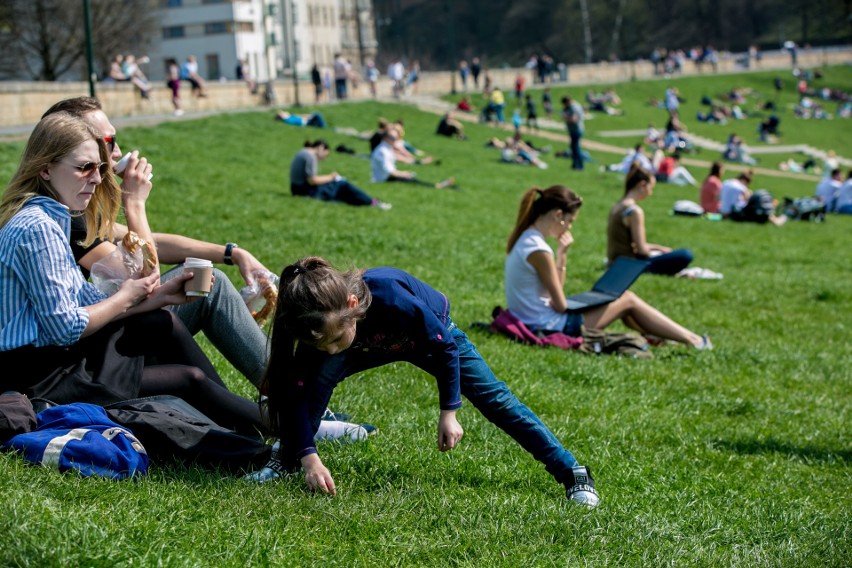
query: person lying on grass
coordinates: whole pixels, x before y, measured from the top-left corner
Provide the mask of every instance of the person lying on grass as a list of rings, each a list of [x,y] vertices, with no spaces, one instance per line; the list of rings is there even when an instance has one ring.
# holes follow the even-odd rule
[[[566,490],[568,500],[594,508],[599,501],[591,476],[530,409],[523,405],[502,381],[498,380],[466,335],[453,323],[447,296],[401,270],[389,267],[341,272],[321,257],[308,257],[286,267],[280,277],[280,297],[272,327],[270,360],[265,379],[273,431],[298,433],[281,438],[279,452],[267,467],[279,475],[302,466],[309,489],[336,494],[335,480],[320,458],[312,438],[335,387],[347,377],[397,361],[408,361],[436,377],[440,404],[437,444],[439,451],[449,451],[458,445],[464,432],[455,415],[462,405],[462,394],[487,418],[529,451]]]

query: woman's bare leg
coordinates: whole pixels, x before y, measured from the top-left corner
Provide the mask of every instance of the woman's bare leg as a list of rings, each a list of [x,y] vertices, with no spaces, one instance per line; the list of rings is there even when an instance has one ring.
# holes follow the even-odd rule
[[[590,310],[584,313],[585,325],[592,328],[603,329],[617,319],[621,319],[629,326],[643,333],[652,334],[665,339],[669,339],[692,346],[699,346],[702,342],[702,337],[680,325],[646,302],[629,290],[616,300],[604,306]]]

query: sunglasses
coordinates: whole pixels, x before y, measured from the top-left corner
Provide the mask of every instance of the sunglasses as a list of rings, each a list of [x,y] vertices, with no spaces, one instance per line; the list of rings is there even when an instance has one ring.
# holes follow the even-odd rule
[[[110,136],[104,136],[102,139],[106,144],[110,153],[112,153],[117,145],[117,134]]]
[[[62,162],[80,171],[81,174],[88,177],[92,175],[97,170],[102,177],[109,171],[109,163],[105,162],[87,162],[81,165],[78,165]]]

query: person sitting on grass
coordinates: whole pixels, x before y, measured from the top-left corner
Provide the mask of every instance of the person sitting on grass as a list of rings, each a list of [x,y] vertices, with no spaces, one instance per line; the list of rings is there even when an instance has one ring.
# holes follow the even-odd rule
[[[390,124],[385,131],[381,142],[371,154],[371,160],[372,182],[404,182],[441,189],[450,187],[455,188],[455,180],[451,177],[438,183],[428,182],[417,178],[414,171],[396,170],[396,152],[394,147],[400,139],[398,130]]]
[[[109,237],[122,203],[138,217],[133,227],[148,225],[143,208],[151,185],[137,185],[132,192],[123,192],[111,173],[107,143],[82,119],[62,111],[41,119],[30,136],[19,167],[0,200],[0,250],[4,251],[0,271],[5,298],[0,307],[0,361],[5,369],[16,369],[0,378],[0,391],[18,391],[30,397],[43,397],[60,404],[82,402],[104,405],[138,397],[165,394],[179,396],[221,425],[247,434],[263,427],[258,405],[229,391],[206,356],[177,317],[163,306],[192,302],[184,292],[184,285],[193,275],[188,271],[161,285],[156,257],[149,275],[123,281],[113,296],[106,296],[85,280],[75,265],[69,241],[72,212],[86,219],[86,240]],[[140,162],[142,180],[151,172],[150,164]]]
[[[461,140],[465,140],[464,128],[463,124],[452,116],[451,112],[447,112],[443,116],[436,130],[436,134]]]
[[[648,156],[642,143],[639,143],[634,146],[633,150],[627,153],[620,163],[601,166],[601,171],[614,172],[625,174],[629,172],[635,162],[638,162],[640,166],[648,170],[654,169],[651,159]]]
[[[850,170],[847,175],[847,179],[843,184],[837,194],[835,205],[836,212],[840,214],[852,215],[852,170]]]
[[[725,149],[723,150],[722,157],[727,160],[744,164],[751,165],[757,164],[757,160],[750,155],[741,138],[737,134],[732,133],[727,140]]]
[[[286,124],[303,127],[307,126],[319,128],[326,128],[327,124],[322,115],[318,112],[302,114],[293,114],[287,111],[282,110],[276,113],[275,120],[281,121]]]
[[[473,108],[469,96],[465,95],[456,105],[456,110],[468,113],[473,112]]]
[[[539,159],[539,152],[533,149],[521,139],[519,132],[514,135],[506,139],[501,149],[501,159],[503,162],[523,165],[531,165],[543,169],[548,169],[548,164]]]
[[[633,292],[627,291],[611,303],[594,307],[580,313],[567,312],[567,303],[564,292],[567,254],[574,241],[571,228],[582,204],[582,199],[567,187],[557,185],[546,189],[532,188],[526,191],[521,200],[516,223],[508,240],[504,274],[507,309],[534,332],[560,332],[573,337],[582,337],[582,325],[601,330],[620,319],[629,327],[647,336],[675,341],[699,349],[713,349],[709,337],[696,334],[677,323],[650,305]],[[546,238],[557,238],[558,246],[555,255]]]
[[[286,267],[281,274],[281,300],[277,307],[271,338],[271,356],[265,380],[269,395],[271,422],[282,433],[296,430],[299,434],[283,436],[279,456],[272,462],[279,474],[302,465],[308,488],[336,495],[336,484],[328,468],[322,462],[312,439],[327,402],[335,387],[348,377],[400,360],[412,363],[435,377],[438,387],[440,410],[437,431],[437,448],[444,453],[456,447],[465,433],[455,416],[464,396],[490,421],[503,430],[546,467],[547,471],[565,487],[568,500],[593,508],[600,502],[590,472],[570,453],[531,410],[520,402],[503,381],[498,380],[464,332],[452,320],[447,296],[402,270],[388,267],[340,272],[320,257],[308,257]]]
[[[687,267],[693,259],[693,254],[687,249],[674,250],[665,246],[648,242],[646,238],[645,213],[638,203],[652,195],[656,180],[655,175],[635,164],[625,178],[625,192],[621,199],[614,204],[609,213],[607,228],[607,257],[610,264],[619,256],[644,259],[649,262],[645,271],[653,274],[674,275]]]
[[[656,162],[655,167],[655,176],[658,181],[663,182],[672,183],[676,185],[697,185],[696,180],[686,168],[681,165],[681,158],[680,153],[676,152],[670,156],[665,156],[662,151],[658,151],[659,158]]]
[[[370,197],[367,193],[357,187],[336,172],[323,175],[319,174],[319,162],[324,160],[331,154],[328,144],[324,139],[314,141],[306,141],[304,146],[296,155],[291,163],[290,175],[291,193],[295,196],[306,196],[325,201],[336,201],[357,206],[373,206],[385,210],[391,209],[391,205]]]
[[[701,186],[699,198],[701,206],[705,213],[718,213],[720,206],[720,198],[722,183],[721,178],[724,168],[722,162],[717,160],[711,166],[711,170]]]
[[[398,161],[410,164],[420,164],[424,165],[431,164],[440,165],[440,161],[436,161],[433,157],[428,155],[423,151],[415,147],[405,139],[405,131],[403,119],[399,119],[390,125],[395,129],[398,134],[399,138],[394,144],[394,150]]]
[[[726,180],[722,185],[720,195],[720,206],[719,211],[725,219],[741,222],[753,222],[762,224],[769,222],[775,225],[783,225],[787,219],[785,215],[775,216],[775,200],[767,190],[763,189],[752,192],[748,187],[753,180],[753,172],[749,170],[740,174],[737,178]]]
[[[826,212],[831,212],[835,211],[835,206],[838,194],[843,184],[842,172],[840,168],[835,168],[829,172],[829,175],[822,178],[817,185],[815,192],[815,196],[820,202],[824,204],[826,208]]]
[[[209,295],[191,302],[168,306],[193,336],[202,332],[223,357],[256,388],[260,388],[268,357],[267,336],[255,320],[238,290],[224,272],[214,267],[213,274],[214,282]],[[237,267],[247,286],[256,285],[256,277],[271,273],[249,250],[234,243],[220,244],[202,241],[182,235],[166,233],[152,233],[160,263],[175,265],[161,276],[161,285],[182,274],[184,261],[188,256]],[[129,226],[113,222],[113,239],[103,239],[97,236],[88,240],[86,221],[82,216],[73,216],[69,241],[75,260],[84,278],[88,278],[93,266],[116,250],[118,242],[129,232]],[[85,121],[106,144],[112,168],[122,156],[115,127],[111,122],[97,99],[83,96],[58,101],[44,113],[43,118],[57,112],[66,112]],[[151,187],[149,163],[134,152],[121,176],[121,188],[123,195],[134,195]],[[343,436],[352,431],[348,422],[324,425],[320,434],[324,438]],[[125,224],[132,220],[125,210]],[[336,415],[329,411],[330,418]]]

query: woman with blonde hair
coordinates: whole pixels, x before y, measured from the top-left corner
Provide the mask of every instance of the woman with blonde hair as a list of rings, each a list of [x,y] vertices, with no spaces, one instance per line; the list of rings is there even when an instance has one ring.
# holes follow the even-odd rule
[[[567,187],[556,185],[546,189],[532,188],[526,191],[522,197],[515,226],[508,240],[505,267],[505,290],[508,310],[534,332],[560,332],[576,337],[582,335],[582,325],[602,330],[618,319],[641,333],[675,341],[701,349],[712,349],[709,338],[690,331],[651,306],[629,290],[611,303],[591,308],[581,313],[568,312],[564,288],[568,252],[574,241],[570,230],[582,205],[582,199]],[[547,242],[546,238],[555,238],[558,242],[556,254]]]
[[[42,118],[31,135],[19,165],[0,202],[0,366],[17,371],[0,376],[0,391],[14,391],[60,403],[85,402],[104,405],[141,396],[168,394],[179,396],[224,426],[249,432],[262,427],[258,405],[227,390],[214,368],[179,320],[162,306],[188,302],[182,286],[192,275],[188,272],[160,286],[158,272],[122,283],[118,291],[108,298],[85,280],[76,265],[69,241],[72,216],[82,215],[86,221],[86,243],[97,237],[110,240],[123,195],[110,169],[106,143],[83,120],[62,111]]]

